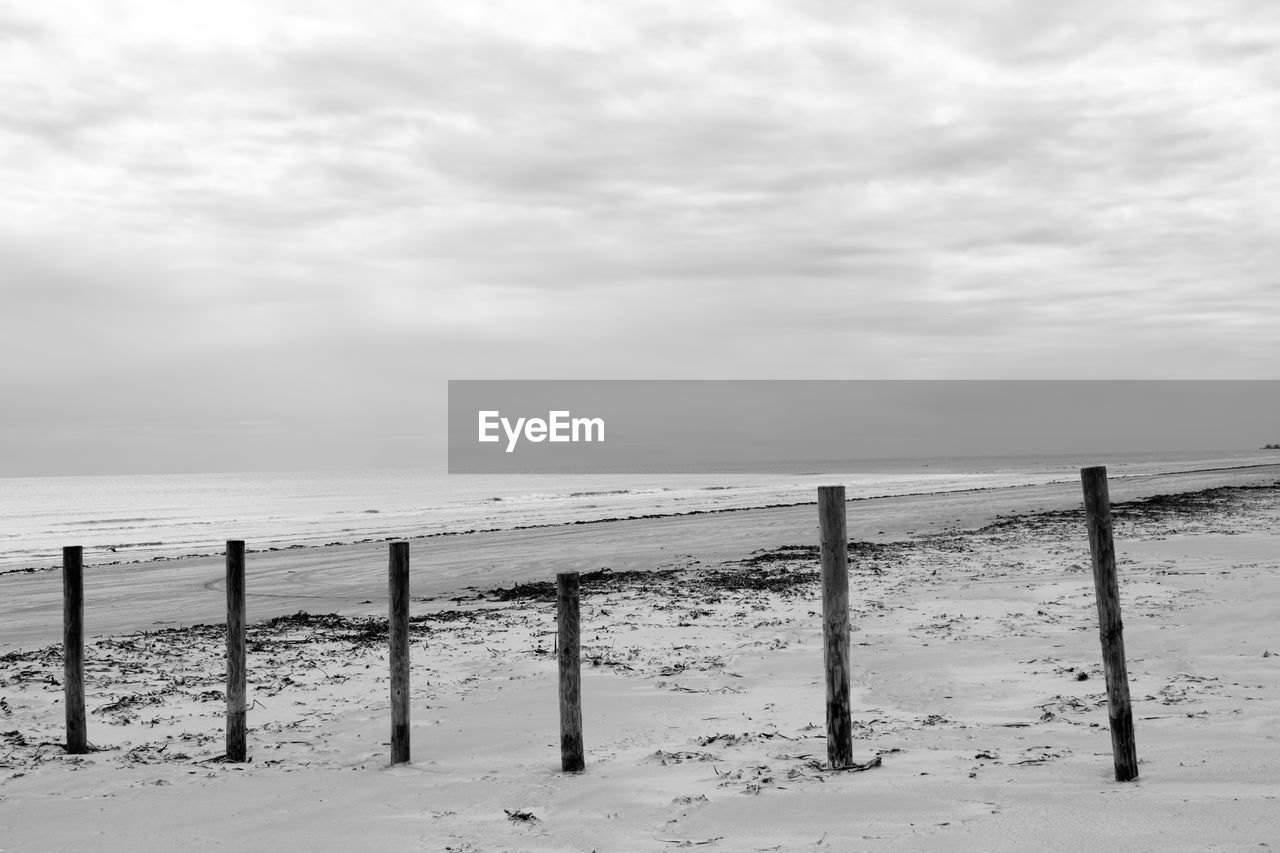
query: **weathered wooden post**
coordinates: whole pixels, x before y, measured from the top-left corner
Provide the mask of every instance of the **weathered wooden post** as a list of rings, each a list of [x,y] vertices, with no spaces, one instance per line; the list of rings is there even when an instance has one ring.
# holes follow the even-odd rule
[[[823,598],[823,622],[828,758],[831,769],[841,769],[852,765],[852,734],[850,700],[849,619],[845,486],[825,486],[818,489],[820,533],[820,552]]]
[[[410,761],[410,712],[409,609],[409,543],[404,541],[390,542],[389,571],[389,599],[390,687],[391,711],[391,765]]]
[[[559,696],[562,770],[566,772],[581,772],[585,766],[581,706],[579,573],[575,572],[557,573]]]
[[[88,752],[85,706],[83,632],[83,567],[81,546],[68,546],[63,548],[64,630],[63,658],[64,662],[64,693],[67,753],[82,754]]]
[[[1095,584],[1101,643],[1108,697],[1108,710],[1115,768],[1115,779],[1121,782],[1137,778],[1138,774],[1135,740],[1126,665],[1107,478],[1105,465],[1080,469]]]
[[[227,540],[226,545],[226,565],[227,629],[226,694],[227,709],[226,726],[226,761],[231,762],[245,762],[247,757],[246,734],[247,664],[246,655],[245,562],[245,544],[243,540]]]

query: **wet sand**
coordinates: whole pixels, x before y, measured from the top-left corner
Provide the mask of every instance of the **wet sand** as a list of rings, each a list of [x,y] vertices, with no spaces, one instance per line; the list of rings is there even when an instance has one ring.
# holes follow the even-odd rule
[[[485,587],[552,577],[559,571],[650,570],[698,561],[707,566],[740,559],[761,548],[817,542],[816,504],[442,536],[415,537],[412,530],[403,533],[411,543],[412,593],[418,597],[457,596],[469,586]],[[88,635],[225,621],[224,562],[220,555],[111,565],[108,553],[85,552],[85,624]],[[385,612],[387,559],[386,542],[256,552],[248,541],[247,586],[249,619],[261,620],[302,610],[354,614]],[[1080,483],[1073,479],[1058,484],[850,501],[848,508],[849,537],[875,540],[948,529],[972,529],[1003,516],[1081,505]],[[59,570],[0,573],[0,650],[61,641],[61,580]],[[1265,483],[1280,479],[1280,464],[1111,480],[1113,502],[1164,493],[1192,491],[1229,483]]]

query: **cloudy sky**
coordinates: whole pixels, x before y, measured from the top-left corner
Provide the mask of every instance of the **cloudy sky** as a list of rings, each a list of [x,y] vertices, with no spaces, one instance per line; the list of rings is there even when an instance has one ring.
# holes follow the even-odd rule
[[[0,2],[0,474],[284,469],[433,463],[444,433],[448,378],[1278,378],[1280,359],[1280,6],[1270,2],[1017,2],[1010,0],[891,2],[579,2],[238,2]]]

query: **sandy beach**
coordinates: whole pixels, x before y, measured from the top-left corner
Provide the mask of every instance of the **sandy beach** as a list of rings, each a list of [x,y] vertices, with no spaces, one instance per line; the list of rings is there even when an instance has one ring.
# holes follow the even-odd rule
[[[68,756],[63,751],[59,572],[0,574],[0,848],[7,850],[315,849],[320,850],[1062,850],[1261,850],[1277,843],[1280,746],[1280,465],[1113,481],[1111,488],[1141,777],[1136,783],[1114,783],[1091,571],[1077,484],[849,502],[854,754],[863,771],[826,770],[816,508],[804,506],[413,539],[412,763],[389,768],[385,543],[249,554],[249,763],[223,763],[222,559],[206,557],[105,567],[86,552],[86,624],[90,755]],[[583,693],[587,770],[575,776],[559,772],[552,578],[563,570],[583,571]]]

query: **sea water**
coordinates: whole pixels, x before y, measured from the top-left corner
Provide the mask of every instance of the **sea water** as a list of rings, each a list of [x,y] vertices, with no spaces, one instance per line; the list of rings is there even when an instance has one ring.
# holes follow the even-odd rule
[[[1106,464],[1112,478],[1272,463],[1277,456],[1256,450],[990,457],[844,460],[759,465],[733,473],[688,471],[647,475],[450,475],[441,471],[391,470],[0,478],[0,571],[58,566],[62,545],[81,545],[97,564],[221,553],[226,539],[245,539],[250,551],[654,515],[663,515],[814,502],[819,485],[844,484],[849,498],[935,493],[1075,481],[1082,465]]]

